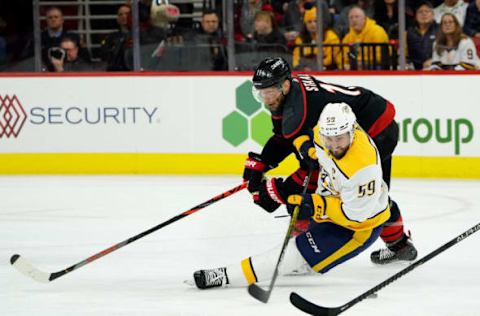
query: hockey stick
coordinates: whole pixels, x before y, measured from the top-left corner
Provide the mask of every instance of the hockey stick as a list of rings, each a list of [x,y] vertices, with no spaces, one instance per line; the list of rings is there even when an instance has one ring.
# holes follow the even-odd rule
[[[419,266],[423,264],[444,251],[468,237],[479,230],[480,230],[480,222],[478,224],[469,229],[435,250],[418,260],[379,284],[343,305],[338,307],[327,307],[319,306],[308,301],[294,292],[291,293],[290,300],[292,304],[301,310],[311,315],[324,316],[334,316],[343,312],[393,282]]]
[[[246,188],[249,182],[245,182],[200,204],[176,216],[145,231],[127,239],[108,248],[95,254],[80,262],[57,272],[47,273],[39,270],[18,254],[13,255],[10,260],[10,261],[14,268],[25,275],[30,277],[35,280],[43,283],[47,283],[75,270],[127,245],[160,229],[170,224],[190,215],[227,197]]]
[[[288,244],[293,230],[295,226],[300,209],[300,204],[294,208],[288,228],[287,232],[285,236],[281,251],[276,264],[274,272],[267,290],[263,289],[254,283],[248,286],[248,290],[249,294],[258,300],[264,303],[267,303],[271,294],[273,290],[274,285],[278,275],[278,269],[281,262],[285,253],[286,248]],[[303,186],[302,197],[306,194],[309,182],[312,174],[312,170],[310,170],[307,176],[304,180]]]

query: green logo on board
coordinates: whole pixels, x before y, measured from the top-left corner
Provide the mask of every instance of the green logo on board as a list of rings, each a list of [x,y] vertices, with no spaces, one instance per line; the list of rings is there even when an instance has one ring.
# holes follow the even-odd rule
[[[474,134],[474,128],[472,122],[465,118],[453,119],[439,119],[429,120],[425,118],[419,118],[414,120],[411,118],[407,118],[400,122],[399,121],[400,131],[400,141],[406,143],[414,141],[420,143],[437,142],[441,144],[449,143],[453,142],[454,152],[455,155],[461,155],[461,144],[465,144],[472,141]]]
[[[236,106],[235,104],[236,109],[223,118],[222,123],[222,136],[227,142],[236,147],[243,143],[245,141],[250,138],[261,146],[263,146],[273,133],[272,130],[272,124],[269,112],[258,102],[254,99],[251,92],[252,86],[252,81],[246,81],[237,87],[235,92]]]

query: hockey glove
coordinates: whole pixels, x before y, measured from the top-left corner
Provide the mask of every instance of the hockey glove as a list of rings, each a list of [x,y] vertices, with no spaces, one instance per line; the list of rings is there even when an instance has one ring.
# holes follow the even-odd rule
[[[290,215],[292,215],[296,206],[300,207],[298,218],[300,220],[307,219],[311,217],[316,221],[319,221],[325,218],[326,202],[325,198],[323,196],[316,194],[306,194],[302,199],[302,195],[290,195],[287,200],[287,210]]]
[[[267,168],[266,164],[263,163],[259,154],[253,152],[249,152],[248,157],[245,162],[243,176],[244,181],[248,181],[248,189],[250,193],[254,193],[259,191],[263,177],[264,172]]]
[[[253,193],[254,203],[258,205],[268,212],[270,213],[275,211],[281,204],[285,204],[284,200],[280,191],[283,184],[282,178],[271,178],[266,180],[262,181],[258,192]]]
[[[300,156],[301,162],[310,170],[315,170],[319,168],[319,164],[314,145],[312,140],[309,135],[301,135],[294,140],[293,143],[297,151]]]

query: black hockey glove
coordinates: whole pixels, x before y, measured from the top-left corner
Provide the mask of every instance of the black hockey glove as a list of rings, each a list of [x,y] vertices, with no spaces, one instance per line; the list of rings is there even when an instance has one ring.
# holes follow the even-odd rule
[[[248,157],[245,162],[243,176],[244,181],[249,181],[248,188],[249,192],[253,194],[254,193],[259,191],[263,177],[265,171],[266,172],[272,168],[268,166],[261,160],[261,155],[253,152],[249,152]]]
[[[319,169],[319,164],[314,145],[311,135],[301,135],[294,140],[293,143],[299,155],[301,160],[301,164],[303,164],[310,170],[314,170]]]
[[[263,180],[260,186],[259,191],[253,194],[254,203],[258,205],[268,212],[270,213],[275,211],[281,204],[285,204],[284,200],[280,191],[284,181],[280,178],[270,178],[272,179]]]

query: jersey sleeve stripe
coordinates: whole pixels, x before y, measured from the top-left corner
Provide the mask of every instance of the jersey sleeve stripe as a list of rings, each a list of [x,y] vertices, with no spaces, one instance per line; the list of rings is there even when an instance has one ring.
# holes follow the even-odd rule
[[[387,102],[386,107],[384,112],[382,114],[374,123],[369,129],[368,132],[369,136],[373,138],[377,136],[379,134],[389,125],[390,125],[393,120],[395,116],[395,109],[393,104],[388,101]]]

